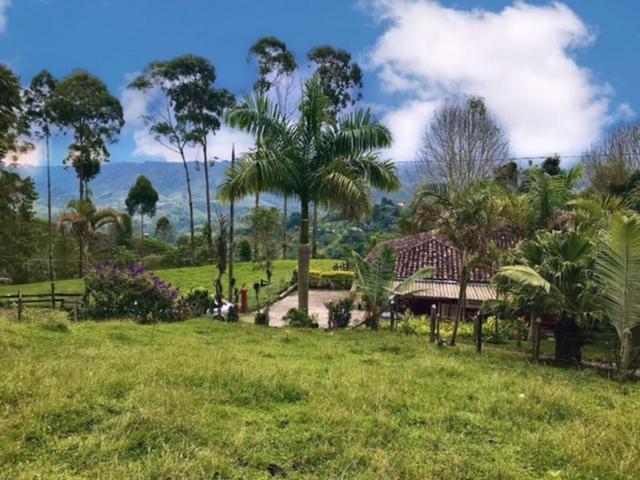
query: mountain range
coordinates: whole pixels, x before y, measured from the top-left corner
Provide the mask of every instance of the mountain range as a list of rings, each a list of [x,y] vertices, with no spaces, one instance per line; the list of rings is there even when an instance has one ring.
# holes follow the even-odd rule
[[[188,230],[188,208],[184,168],[181,163],[165,162],[112,162],[102,166],[100,174],[89,185],[93,200],[98,208],[110,207],[121,210],[125,210],[125,200],[129,190],[139,175],[143,175],[149,178],[159,194],[156,218],[162,215],[168,215],[177,233]],[[52,202],[54,218],[64,209],[68,202],[78,196],[78,183],[74,169],[63,166],[51,166],[52,188]],[[374,192],[374,200],[379,201],[383,196],[398,202],[409,202],[419,180],[414,164],[397,163],[397,171],[403,186],[401,190],[390,193]],[[204,169],[201,164],[189,163],[194,204],[195,225],[203,224],[206,218]],[[19,166],[15,169],[21,175],[33,178],[39,197],[35,206],[37,216],[46,217],[46,166]],[[229,165],[229,161],[217,161],[210,170],[212,200],[215,199],[217,185],[222,179]],[[261,205],[281,208],[283,204],[282,198],[271,194],[262,194],[260,201]],[[239,202],[237,210],[239,216],[245,215],[254,204],[254,198],[247,198]],[[214,200],[214,210],[227,211],[227,206],[218,204]],[[294,201],[289,210],[294,211],[298,208]]]

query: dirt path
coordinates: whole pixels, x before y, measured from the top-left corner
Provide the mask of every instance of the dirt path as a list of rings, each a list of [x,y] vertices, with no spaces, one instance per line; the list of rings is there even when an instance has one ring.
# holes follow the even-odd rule
[[[319,325],[322,329],[328,327],[328,312],[324,303],[341,299],[347,295],[349,291],[323,290],[314,290],[309,291],[309,314],[317,314],[319,318]],[[270,317],[270,326],[279,327],[285,326],[281,319],[289,309],[298,307],[297,291],[272,305],[269,311]],[[357,319],[361,318],[362,312],[354,310],[352,316],[352,323]]]

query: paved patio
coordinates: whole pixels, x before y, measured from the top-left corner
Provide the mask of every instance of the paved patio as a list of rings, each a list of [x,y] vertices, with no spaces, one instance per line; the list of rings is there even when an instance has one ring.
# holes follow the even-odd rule
[[[328,328],[328,312],[324,303],[341,299],[348,295],[349,291],[323,290],[314,290],[309,291],[309,314],[317,314],[319,318],[319,324],[320,328]],[[298,307],[298,297],[296,291],[272,305],[269,311],[270,319],[270,326],[279,327],[285,326],[282,319],[289,309]],[[352,323],[356,323],[362,318],[363,312],[354,310],[352,314]]]

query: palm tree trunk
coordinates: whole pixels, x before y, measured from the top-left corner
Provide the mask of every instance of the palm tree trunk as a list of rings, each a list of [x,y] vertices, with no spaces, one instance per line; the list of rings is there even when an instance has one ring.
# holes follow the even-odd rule
[[[48,224],[48,257],[49,281],[52,283],[54,279],[52,245],[52,203],[51,180],[50,155],[50,137],[48,133],[46,135],[46,146],[47,168],[47,202]]]
[[[288,199],[287,195],[284,196],[283,213],[284,220],[283,229],[282,252],[282,258],[285,259],[287,258],[288,249],[287,240],[287,215]]]
[[[190,227],[190,236],[191,258],[192,262],[196,261],[195,260],[195,235],[194,224],[193,203],[192,192],[191,188],[190,175],[187,162],[185,156],[184,151],[180,148],[180,152],[184,168],[187,185],[188,201],[189,205]]]
[[[211,257],[213,249],[212,240],[212,231],[211,208],[210,191],[209,172],[208,167],[207,144],[205,139],[202,143],[204,163],[205,177],[205,191],[206,197],[207,219],[207,238],[206,238],[208,247],[209,255]]]
[[[457,310],[453,328],[452,337],[450,343],[451,346],[455,346],[459,326],[460,322],[464,320],[464,317],[466,305],[466,293],[468,278],[468,271],[466,263],[467,255],[463,249],[462,268],[459,283],[460,285]]]
[[[309,285],[310,250],[309,245],[309,206],[308,201],[301,201],[301,218],[299,242],[298,271],[298,308],[308,313]]]
[[[555,357],[557,362],[561,364],[570,365],[580,364],[582,359],[582,347],[584,343],[583,338],[582,330],[573,317],[569,317],[564,312],[560,317],[558,323],[554,329],[555,343]]]
[[[625,375],[630,371],[633,358],[632,354],[633,352],[633,345],[631,332],[626,332],[621,340],[621,351],[620,353],[622,374]]]
[[[141,210],[140,214],[141,218],[141,241],[140,246],[141,260],[141,264],[144,268],[144,231],[143,218],[143,214]]]
[[[314,202],[313,209],[313,216],[312,239],[312,250],[311,254],[313,259],[317,258],[317,216],[318,210],[316,202]]]

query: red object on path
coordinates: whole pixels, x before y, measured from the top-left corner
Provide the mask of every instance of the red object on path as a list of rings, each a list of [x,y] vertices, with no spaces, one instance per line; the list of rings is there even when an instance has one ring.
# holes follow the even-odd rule
[[[244,288],[240,290],[241,308],[241,312],[243,313],[247,313],[249,309],[248,306],[248,289]]]

